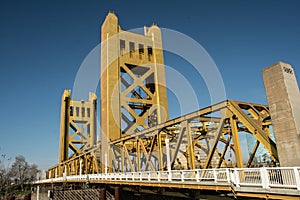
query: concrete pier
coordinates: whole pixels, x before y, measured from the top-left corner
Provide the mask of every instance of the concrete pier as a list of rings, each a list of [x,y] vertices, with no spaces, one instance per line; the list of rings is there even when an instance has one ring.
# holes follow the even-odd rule
[[[283,62],[280,62],[268,67],[263,70],[263,76],[265,87],[267,97],[271,115],[274,133],[275,138],[279,157],[280,165],[284,167],[300,166],[300,95],[298,86],[294,71],[291,65]]]

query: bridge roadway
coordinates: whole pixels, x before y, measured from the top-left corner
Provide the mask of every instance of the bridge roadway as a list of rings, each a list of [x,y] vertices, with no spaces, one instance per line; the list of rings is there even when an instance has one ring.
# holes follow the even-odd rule
[[[102,184],[124,186],[133,186],[162,188],[185,189],[204,191],[217,191],[221,193],[231,193],[236,197],[250,197],[272,199],[300,199],[300,167],[278,167],[264,168],[230,168],[208,169],[184,170],[160,171],[114,173],[92,174],[86,174],[70,176],[66,176],[48,179],[36,181],[35,185],[52,184],[73,183],[84,183],[88,182],[92,184]]]

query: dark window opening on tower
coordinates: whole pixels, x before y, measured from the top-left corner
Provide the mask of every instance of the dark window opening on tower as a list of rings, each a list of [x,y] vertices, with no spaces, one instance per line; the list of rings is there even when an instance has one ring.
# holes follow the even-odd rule
[[[70,116],[73,116],[73,106],[70,106]]]
[[[151,46],[148,46],[148,60],[151,61],[153,56],[153,50]]]
[[[132,59],[133,55],[133,54],[135,50],[135,43],[134,42],[130,42],[129,44],[130,52],[130,56]]]
[[[87,132],[86,133],[90,134],[90,125],[91,124],[87,125]]]
[[[87,117],[90,118],[90,108],[87,108]]]
[[[82,107],[81,112],[82,112],[82,116],[80,117],[85,117],[85,109],[86,108]]]
[[[144,45],[143,44],[139,44],[139,59],[142,59],[143,58],[144,50]]]
[[[125,51],[125,40],[120,40],[120,55],[123,55]]]
[[[76,107],[76,117],[80,116],[79,115],[79,107]]]

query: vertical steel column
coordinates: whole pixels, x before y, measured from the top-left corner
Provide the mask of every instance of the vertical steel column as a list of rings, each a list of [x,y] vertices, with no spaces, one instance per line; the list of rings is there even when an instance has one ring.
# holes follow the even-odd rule
[[[238,134],[237,122],[236,118],[235,120],[233,115],[230,119],[231,123],[232,137],[234,145],[234,149],[235,149],[234,153],[235,153],[236,164],[238,168],[243,168],[243,162],[241,150],[240,145],[239,135]]]
[[[189,169],[195,169],[195,164],[194,151],[193,138],[192,136],[190,124],[189,125],[188,121],[185,121],[186,131],[188,142],[188,147],[187,151],[188,155],[188,165]]]

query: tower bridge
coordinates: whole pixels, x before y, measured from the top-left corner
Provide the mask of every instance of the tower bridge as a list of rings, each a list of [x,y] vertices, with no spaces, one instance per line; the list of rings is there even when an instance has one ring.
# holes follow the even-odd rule
[[[274,198],[280,199],[293,198],[300,199],[300,157],[298,153],[290,157],[285,153],[293,148],[299,148],[299,113],[300,97],[297,82],[290,64],[278,63],[263,71],[268,100],[271,106],[232,100],[227,100],[171,120],[168,119],[168,106],[161,34],[159,27],[155,25],[145,29],[144,35],[129,32],[121,29],[115,14],[109,12],[102,26],[101,67],[101,101],[101,141],[97,141],[96,124],[97,96],[91,92],[88,101],[78,101],[71,99],[70,90],[65,90],[62,97],[59,162],[48,170],[47,178],[36,182],[37,187],[56,186],[68,184],[77,187],[88,184],[93,188],[113,187],[162,194],[170,194],[187,197],[200,197],[202,193],[212,191],[224,194],[229,194],[236,198],[241,197]],[[256,168],[255,158],[259,146],[263,147],[270,157],[269,167]],[[255,144],[248,157],[242,154],[241,134],[251,134]],[[278,94],[274,96],[274,87],[279,88]],[[272,79],[274,75],[279,77],[277,82]],[[276,141],[270,136],[273,131]],[[115,197],[120,197],[117,189]],[[283,139],[282,134],[290,135]],[[292,123],[290,127],[284,120]],[[291,102],[286,105],[281,102],[287,102]]]

